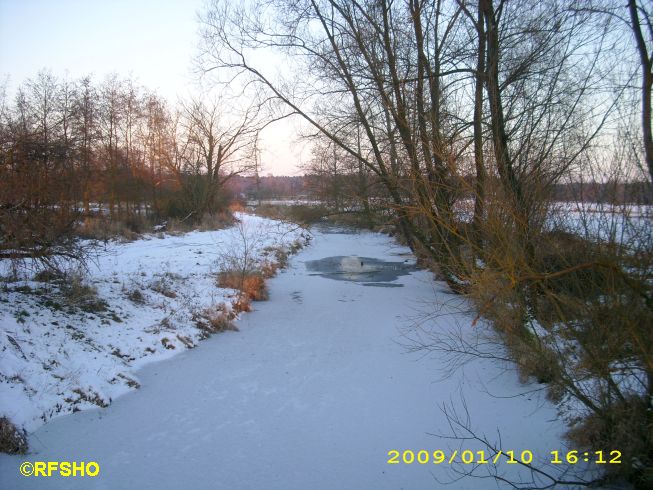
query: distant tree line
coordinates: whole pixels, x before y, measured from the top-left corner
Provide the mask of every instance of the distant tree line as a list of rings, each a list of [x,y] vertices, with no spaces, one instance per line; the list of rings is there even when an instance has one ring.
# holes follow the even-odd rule
[[[84,220],[100,219],[104,222],[119,222],[135,227],[145,219],[152,222],[170,217],[196,222],[206,214],[217,213],[226,206],[225,182],[252,168],[251,149],[257,133],[254,123],[257,114],[256,107],[234,114],[226,114],[223,101],[209,98],[183,101],[173,108],[163,98],[128,79],[121,79],[114,75],[97,84],[88,77],[76,80],[55,77],[46,70],[20,84],[12,98],[3,97],[0,108],[0,246],[3,256],[24,257],[42,257],[72,249],[60,246],[71,241]]]
[[[302,176],[275,176],[271,175],[259,176],[254,175],[246,176],[239,175],[230,181],[227,187],[235,197],[244,198],[253,200],[264,199],[293,199],[307,197],[310,191],[306,177]]]
[[[356,180],[348,173],[336,173],[335,177],[325,169],[315,168],[312,161],[307,170],[314,172],[296,176],[277,176],[269,175],[257,177],[252,175],[238,175],[227,184],[226,189],[234,198],[261,199],[308,199],[328,205],[335,210],[360,208],[361,201],[356,191]],[[648,181],[622,182],[618,181],[592,182],[561,182],[552,186],[551,197],[552,201],[565,202],[602,203],[617,205],[653,205],[653,198]],[[365,180],[369,197],[382,200],[388,197],[382,186],[368,175]],[[474,189],[474,175],[466,176],[465,188]],[[474,199],[474,193],[471,191],[466,194],[460,194],[462,198]],[[339,185],[333,185],[335,180]]]

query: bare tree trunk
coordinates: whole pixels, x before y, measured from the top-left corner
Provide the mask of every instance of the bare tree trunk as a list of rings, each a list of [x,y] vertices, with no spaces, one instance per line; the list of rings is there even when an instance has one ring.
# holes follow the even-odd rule
[[[483,16],[480,4],[479,5],[476,25],[478,34],[478,48],[477,63],[475,79],[475,91],[473,127],[474,127],[474,150],[476,177],[475,188],[475,200],[473,221],[475,240],[480,249],[482,246],[483,239],[481,233],[481,229],[484,216],[485,187],[486,173],[484,165],[483,152],[483,130],[482,126],[483,110],[483,96],[485,65],[486,47],[486,35],[484,27]]]
[[[642,78],[642,117],[643,139],[645,154],[645,158],[649,173],[652,185],[653,185],[653,140],[651,102],[651,93],[653,86],[653,63],[652,54],[648,52],[647,46],[642,33],[636,0],[629,0],[628,4],[631,21],[631,27],[636,40],[638,52],[641,60]]]
[[[359,197],[363,204],[364,210],[365,222],[368,226],[372,226],[372,220],[369,199],[367,177],[363,163],[358,159],[358,191]],[[357,125],[357,152],[361,155],[361,146],[360,129]]]
[[[505,128],[505,123],[500,91],[499,74],[499,61],[500,51],[498,27],[492,0],[481,0],[478,5],[483,14],[487,29],[488,40],[487,53],[487,87],[490,106],[492,135],[497,168],[504,187],[516,192],[516,182],[508,147],[508,139]]]
[[[500,44],[497,17],[491,0],[480,0],[479,7],[485,20],[485,25],[487,32],[487,75],[486,79],[490,109],[492,136],[496,163],[501,182],[507,196],[511,200],[512,210],[516,227],[521,230],[522,238],[527,238],[527,215],[524,204],[522,184],[516,175],[510,153],[501,97],[501,87],[499,79]]]

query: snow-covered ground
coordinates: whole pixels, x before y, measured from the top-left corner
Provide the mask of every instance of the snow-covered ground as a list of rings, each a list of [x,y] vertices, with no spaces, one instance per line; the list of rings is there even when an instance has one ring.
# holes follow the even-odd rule
[[[444,450],[448,459],[455,449],[483,450],[475,441],[452,441],[432,435],[450,432],[450,425],[440,408],[453,404],[478,434],[500,442],[504,450],[531,451],[535,458],[549,459],[551,450],[565,451],[560,435],[564,429],[553,407],[529,386],[520,385],[514,371],[491,360],[473,362],[444,377],[449,366],[441,358],[407,350],[405,335],[413,321],[439,304],[439,314],[427,323],[430,330],[460,328],[464,334],[474,336],[480,327],[471,327],[474,314],[427,271],[413,271],[394,280],[389,288],[353,280],[336,280],[307,270],[306,261],[341,256],[354,256],[402,262],[409,252],[381,234],[315,232],[312,244],[292,259],[289,268],[270,281],[270,301],[256,304],[254,312],[241,316],[237,323],[240,331],[218,334],[165,362],[145,365],[136,374],[142,388],[114,401],[108,408],[84,411],[52,420],[30,435],[31,452],[25,456],[0,456],[0,488],[285,489],[363,489],[436,488],[453,476],[450,464],[388,463],[390,451]],[[178,260],[188,266],[208,258],[200,256],[200,234],[172,239],[149,264],[139,267],[137,255],[113,260],[137,274],[144,270],[150,279],[168,260],[173,271]],[[95,461],[101,466],[99,477],[22,477],[18,468],[22,461]],[[496,488],[495,480],[471,478],[447,487],[457,489]],[[184,287],[191,289],[188,301],[210,291],[192,283],[204,284],[200,274],[191,277],[187,266]],[[500,459],[498,472],[514,478],[521,469]],[[493,465],[481,465],[477,470],[483,476]],[[471,471],[474,464],[458,468]],[[103,292],[112,290],[109,282]]]
[[[548,215],[544,226],[549,229],[563,230],[591,240],[610,241],[627,245],[651,246],[651,221],[653,217],[653,206],[630,204],[614,205],[605,203],[587,202],[570,202],[555,201],[550,203]],[[473,219],[474,199],[464,199],[456,202],[454,208],[460,220],[469,222]]]
[[[320,205],[324,204],[323,202],[315,199],[296,198],[294,199],[272,199],[252,200],[248,200],[246,204],[254,207],[259,205],[284,206],[309,205],[308,206],[316,205]]]
[[[214,232],[193,232],[181,236],[159,235],[124,244],[109,244],[89,266],[87,285],[97,290],[97,298],[79,298],[79,305],[59,293],[59,286],[30,279],[7,284],[8,291],[0,294],[0,416],[6,416],[19,427],[32,431],[56,415],[109,404],[112,400],[139,385],[135,371],[149,362],[165,359],[195,345],[207,333],[198,328],[198,321],[208,321],[201,316],[217,315],[220,308],[229,309],[235,294],[234,290],[217,288],[216,277],[224,262],[237,259],[244,245],[248,245],[251,260],[274,260],[274,252],[267,247],[289,247],[296,241],[304,242],[303,231],[295,226],[248,215],[239,215],[242,223],[232,228]],[[83,284],[77,287],[83,293]]]
[[[629,246],[650,247],[653,239],[651,233],[651,222],[653,218],[653,206],[647,205],[615,205],[595,203],[556,202],[551,205],[552,212],[547,223],[549,227],[565,230],[591,240],[606,241],[623,244]]]

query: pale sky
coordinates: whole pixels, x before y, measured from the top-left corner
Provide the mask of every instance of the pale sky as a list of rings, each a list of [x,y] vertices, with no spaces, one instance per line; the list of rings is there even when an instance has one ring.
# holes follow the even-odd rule
[[[10,76],[9,92],[28,77],[33,77],[43,68],[50,69],[57,77],[68,73],[71,78],[92,74],[97,82],[113,71],[123,76],[130,75],[141,84],[160,93],[171,101],[193,92],[195,83],[192,71],[192,61],[198,41],[197,11],[203,7],[203,0],[0,0],[0,76]],[[264,130],[262,149],[263,173],[297,175],[296,165],[301,157],[301,146],[294,143],[295,126],[290,122],[280,122]]]

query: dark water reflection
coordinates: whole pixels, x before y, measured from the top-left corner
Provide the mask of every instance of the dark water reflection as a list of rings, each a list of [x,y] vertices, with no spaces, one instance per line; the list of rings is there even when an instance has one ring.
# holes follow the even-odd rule
[[[391,283],[400,277],[416,270],[415,266],[407,261],[399,262],[391,262],[372,258],[355,256],[334,256],[306,262],[306,267],[308,271],[320,276],[336,280],[359,282],[365,286],[388,287],[402,287],[401,284]]]

